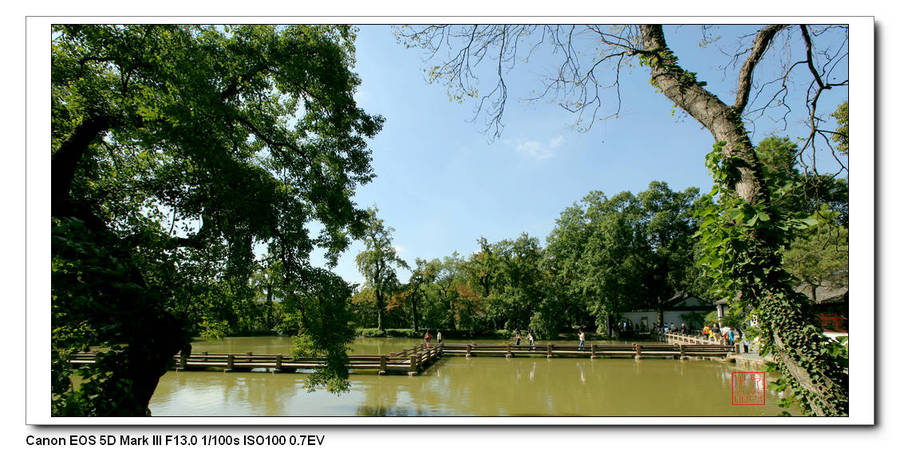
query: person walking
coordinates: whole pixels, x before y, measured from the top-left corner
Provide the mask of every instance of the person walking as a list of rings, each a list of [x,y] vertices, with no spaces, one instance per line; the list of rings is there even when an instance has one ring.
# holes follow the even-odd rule
[[[531,329],[529,329],[528,332],[527,337],[528,337],[531,350],[535,350],[535,340],[534,335]]]
[[[439,345],[442,343],[442,334],[440,330],[438,328],[436,335],[436,340]]]
[[[516,346],[520,346],[521,338],[521,334],[519,329],[516,329],[515,332],[514,337],[515,335],[515,342]]]
[[[584,330],[580,328],[578,333],[579,339],[579,346],[578,350],[580,351],[584,350],[585,342],[585,335]]]
[[[424,336],[424,338],[426,349],[427,347],[428,349],[431,338],[430,332],[427,329],[426,332]]]

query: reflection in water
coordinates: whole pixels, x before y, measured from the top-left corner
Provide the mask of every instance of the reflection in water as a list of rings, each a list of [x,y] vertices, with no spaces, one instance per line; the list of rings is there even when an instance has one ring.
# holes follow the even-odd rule
[[[150,405],[154,415],[212,416],[217,415],[240,416],[417,416],[440,415],[511,416],[681,416],[775,415],[780,412],[774,395],[768,393],[765,406],[731,406],[731,366],[712,361],[692,361],[645,359],[579,359],[532,357],[445,357],[420,376],[379,376],[372,374],[351,374],[351,391],[338,396],[322,391],[307,393],[303,386],[304,374],[226,373],[216,371],[169,372],[162,378]],[[285,353],[291,348],[288,338],[233,338],[217,343],[194,343],[194,352],[228,352]],[[353,353],[385,353],[412,346],[419,340],[399,339],[363,339],[353,346]]]

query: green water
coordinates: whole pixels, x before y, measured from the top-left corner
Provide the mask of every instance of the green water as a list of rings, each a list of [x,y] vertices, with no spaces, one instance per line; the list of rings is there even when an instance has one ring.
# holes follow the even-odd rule
[[[351,375],[351,391],[338,396],[322,391],[307,393],[303,386],[304,374],[204,371],[168,372],[161,380],[149,406],[154,416],[436,416],[771,416],[780,413],[775,393],[767,392],[764,406],[732,406],[731,381],[732,365],[712,361],[660,359],[599,359],[527,357],[444,357],[420,376],[382,376],[364,373]],[[193,352],[225,352],[290,353],[290,338],[268,337],[228,338],[219,342],[195,342]],[[418,344],[419,340],[395,338],[391,339],[358,339],[351,352],[369,354],[396,351]]]

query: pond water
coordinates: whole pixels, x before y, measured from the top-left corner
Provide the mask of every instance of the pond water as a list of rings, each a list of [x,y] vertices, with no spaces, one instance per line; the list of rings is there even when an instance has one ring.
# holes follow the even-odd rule
[[[764,406],[732,406],[731,373],[737,370],[733,365],[705,360],[548,358],[539,357],[444,357],[419,376],[382,376],[367,373],[351,374],[351,390],[338,396],[325,391],[307,392],[304,387],[305,374],[289,373],[198,371],[171,371],[162,377],[150,404],[153,416],[761,416],[773,416],[780,413],[776,394],[767,390]],[[198,341],[193,344],[193,352],[220,352],[289,353],[291,345],[288,337],[245,337],[212,342]],[[411,347],[422,341],[408,338],[359,338],[350,351],[359,354],[387,353]],[[502,342],[478,340],[479,344],[494,344]],[[464,343],[474,341],[446,340]]]

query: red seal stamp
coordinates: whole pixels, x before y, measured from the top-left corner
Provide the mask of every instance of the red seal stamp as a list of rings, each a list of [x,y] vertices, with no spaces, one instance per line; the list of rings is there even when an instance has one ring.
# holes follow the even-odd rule
[[[732,401],[732,405],[765,405],[765,401],[766,381],[765,372],[731,372]]]

